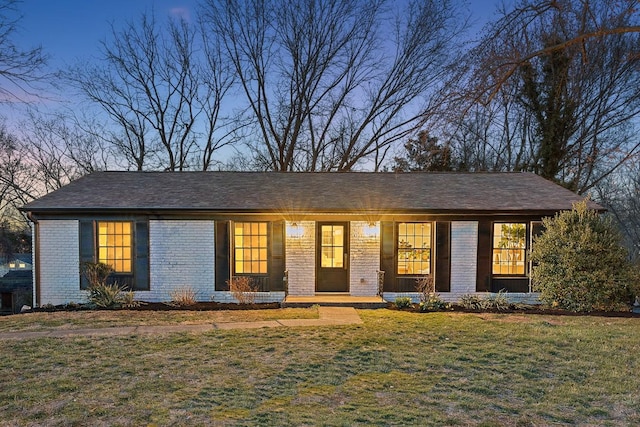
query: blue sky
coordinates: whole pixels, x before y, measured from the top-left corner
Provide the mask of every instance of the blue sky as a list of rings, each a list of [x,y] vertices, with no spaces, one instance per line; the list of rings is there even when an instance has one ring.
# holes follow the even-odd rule
[[[70,65],[78,60],[85,60],[98,54],[99,42],[109,36],[111,22],[118,26],[128,21],[136,21],[142,12],[155,10],[159,18],[170,14],[183,16],[189,19],[195,19],[198,0],[24,0],[19,6],[23,15],[18,41],[26,47],[42,46],[51,57],[51,65],[56,66]],[[474,21],[483,22],[493,15],[499,0],[469,0],[469,7]]]
[[[191,18],[195,12],[197,0],[24,0],[19,6],[23,16],[20,23],[19,40],[23,47],[42,46],[49,55],[54,66],[70,65],[77,60],[83,60],[97,54],[100,41],[105,39],[111,32],[110,25],[112,21],[116,27],[128,21],[136,21],[142,12],[154,10],[160,18],[172,14]]]

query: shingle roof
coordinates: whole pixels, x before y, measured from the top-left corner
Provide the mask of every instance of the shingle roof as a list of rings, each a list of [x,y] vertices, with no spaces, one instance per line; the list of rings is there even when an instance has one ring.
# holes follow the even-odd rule
[[[41,212],[90,211],[189,210],[231,212],[394,212],[437,212],[494,211],[502,212],[551,211],[570,209],[581,197],[562,187],[531,173],[290,173],[268,172],[97,172],[84,177],[23,207],[24,211]]]

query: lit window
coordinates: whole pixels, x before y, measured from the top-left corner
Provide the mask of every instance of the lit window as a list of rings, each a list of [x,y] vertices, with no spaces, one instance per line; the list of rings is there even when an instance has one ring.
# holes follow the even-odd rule
[[[234,225],[234,248],[235,270],[235,274],[267,274],[267,254],[268,250],[267,229],[267,222],[236,222]]]
[[[24,263],[20,263],[19,266],[19,268],[26,268],[26,264]]]
[[[10,263],[9,266],[9,268],[16,268],[16,263]]]
[[[110,265],[116,273],[132,273],[132,222],[111,222],[98,222],[98,258],[99,262]]]
[[[321,225],[321,232],[322,239],[321,244],[321,268],[344,268],[344,241],[345,243],[344,229],[344,225]]]
[[[397,258],[398,262],[397,273],[400,275],[423,275],[431,273],[431,232],[432,228],[431,223],[398,223]]]
[[[493,237],[492,272],[496,275],[525,275],[526,226],[526,223],[494,223],[493,232]]]

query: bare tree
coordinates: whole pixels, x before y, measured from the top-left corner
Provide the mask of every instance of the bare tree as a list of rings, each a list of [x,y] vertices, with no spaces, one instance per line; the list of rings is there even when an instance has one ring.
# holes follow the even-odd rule
[[[46,56],[40,47],[25,49],[20,48],[14,41],[21,16],[18,14],[17,7],[20,2],[19,0],[0,0],[0,102],[20,100],[25,96],[34,93],[32,85],[43,77],[41,71],[46,62]]]
[[[476,130],[474,137],[491,148],[490,158],[482,158],[487,169],[533,171],[581,193],[586,192],[612,172],[640,149],[640,142],[634,132],[634,123],[640,115],[640,93],[636,88],[640,86],[640,41],[638,1],[609,2],[604,0],[558,1],[520,1],[512,10],[503,10],[503,17],[488,26],[478,45],[467,55],[460,74],[454,77],[460,84],[453,84],[447,98],[461,103],[446,103],[446,116],[454,127],[449,133],[455,147],[466,146],[470,128]],[[459,111],[458,115],[451,116],[451,111]]]
[[[212,45],[200,46],[196,28],[181,20],[170,20],[166,28],[159,26],[154,17],[144,14],[139,23],[130,22],[122,31],[113,30],[113,40],[103,43],[104,60],[96,66],[76,69],[71,77],[88,99],[100,105],[116,125],[110,136],[111,142],[137,170],[162,168],[167,170],[208,169],[212,163],[214,151],[231,142],[233,134],[229,132],[217,138],[222,100],[234,80],[219,58],[219,51]]]
[[[332,0],[321,2],[306,0],[294,2],[283,0],[207,0],[202,19],[210,33],[223,40],[226,55],[233,66],[246,102],[243,119],[255,129],[254,141],[250,146],[261,168],[280,171],[303,170],[348,170],[373,159],[379,166],[389,145],[407,136],[417,125],[429,90],[435,89],[441,81],[452,52],[452,43],[459,28],[453,6],[447,1],[412,1],[402,12],[394,11],[393,2],[384,1]]]

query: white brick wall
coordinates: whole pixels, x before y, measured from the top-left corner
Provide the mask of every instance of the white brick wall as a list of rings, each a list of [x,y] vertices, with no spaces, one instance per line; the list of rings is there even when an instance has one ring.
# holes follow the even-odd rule
[[[447,296],[457,300],[464,294],[474,293],[476,289],[477,271],[478,221],[455,221],[451,223],[451,292]]]
[[[172,290],[189,287],[196,292],[196,296],[199,301],[209,301],[214,293],[215,257],[214,221],[184,220],[150,220],[149,225],[149,233],[150,291],[136,291],[136,299],[147,301],[169,301],[171,298],[169,294]]]
[[[380,235],[379,230],[377,236],[366,236],[364,232],[369,222],[353,221],[350,225],[350,295],[357,296],[375,296],[377,293],[377,272],[380,268]],[[379,221],[374,224],[379,228]]]
[[[79,224],[77,220],[42,220],[38,222],[39,232],[38,236],[39,241],[40,255],[38,259],[40,271],[40,305],[49,304],[57,305],[72,302],[86,302],[86,293],[80,290],[79,241]]]
[[[315,291],[316,270],[315,266],[316,260],[315,235],[316,237],[316,225],[314,221],[299,221],[296,226],[302,231],[300,236],[291,236],[288,231],[293,227],[291,221],[285,224],[287,230],[286,243],[286,270],[288,270],[288,291],[290,295],[297,296],[307,296],[314,295]]]

